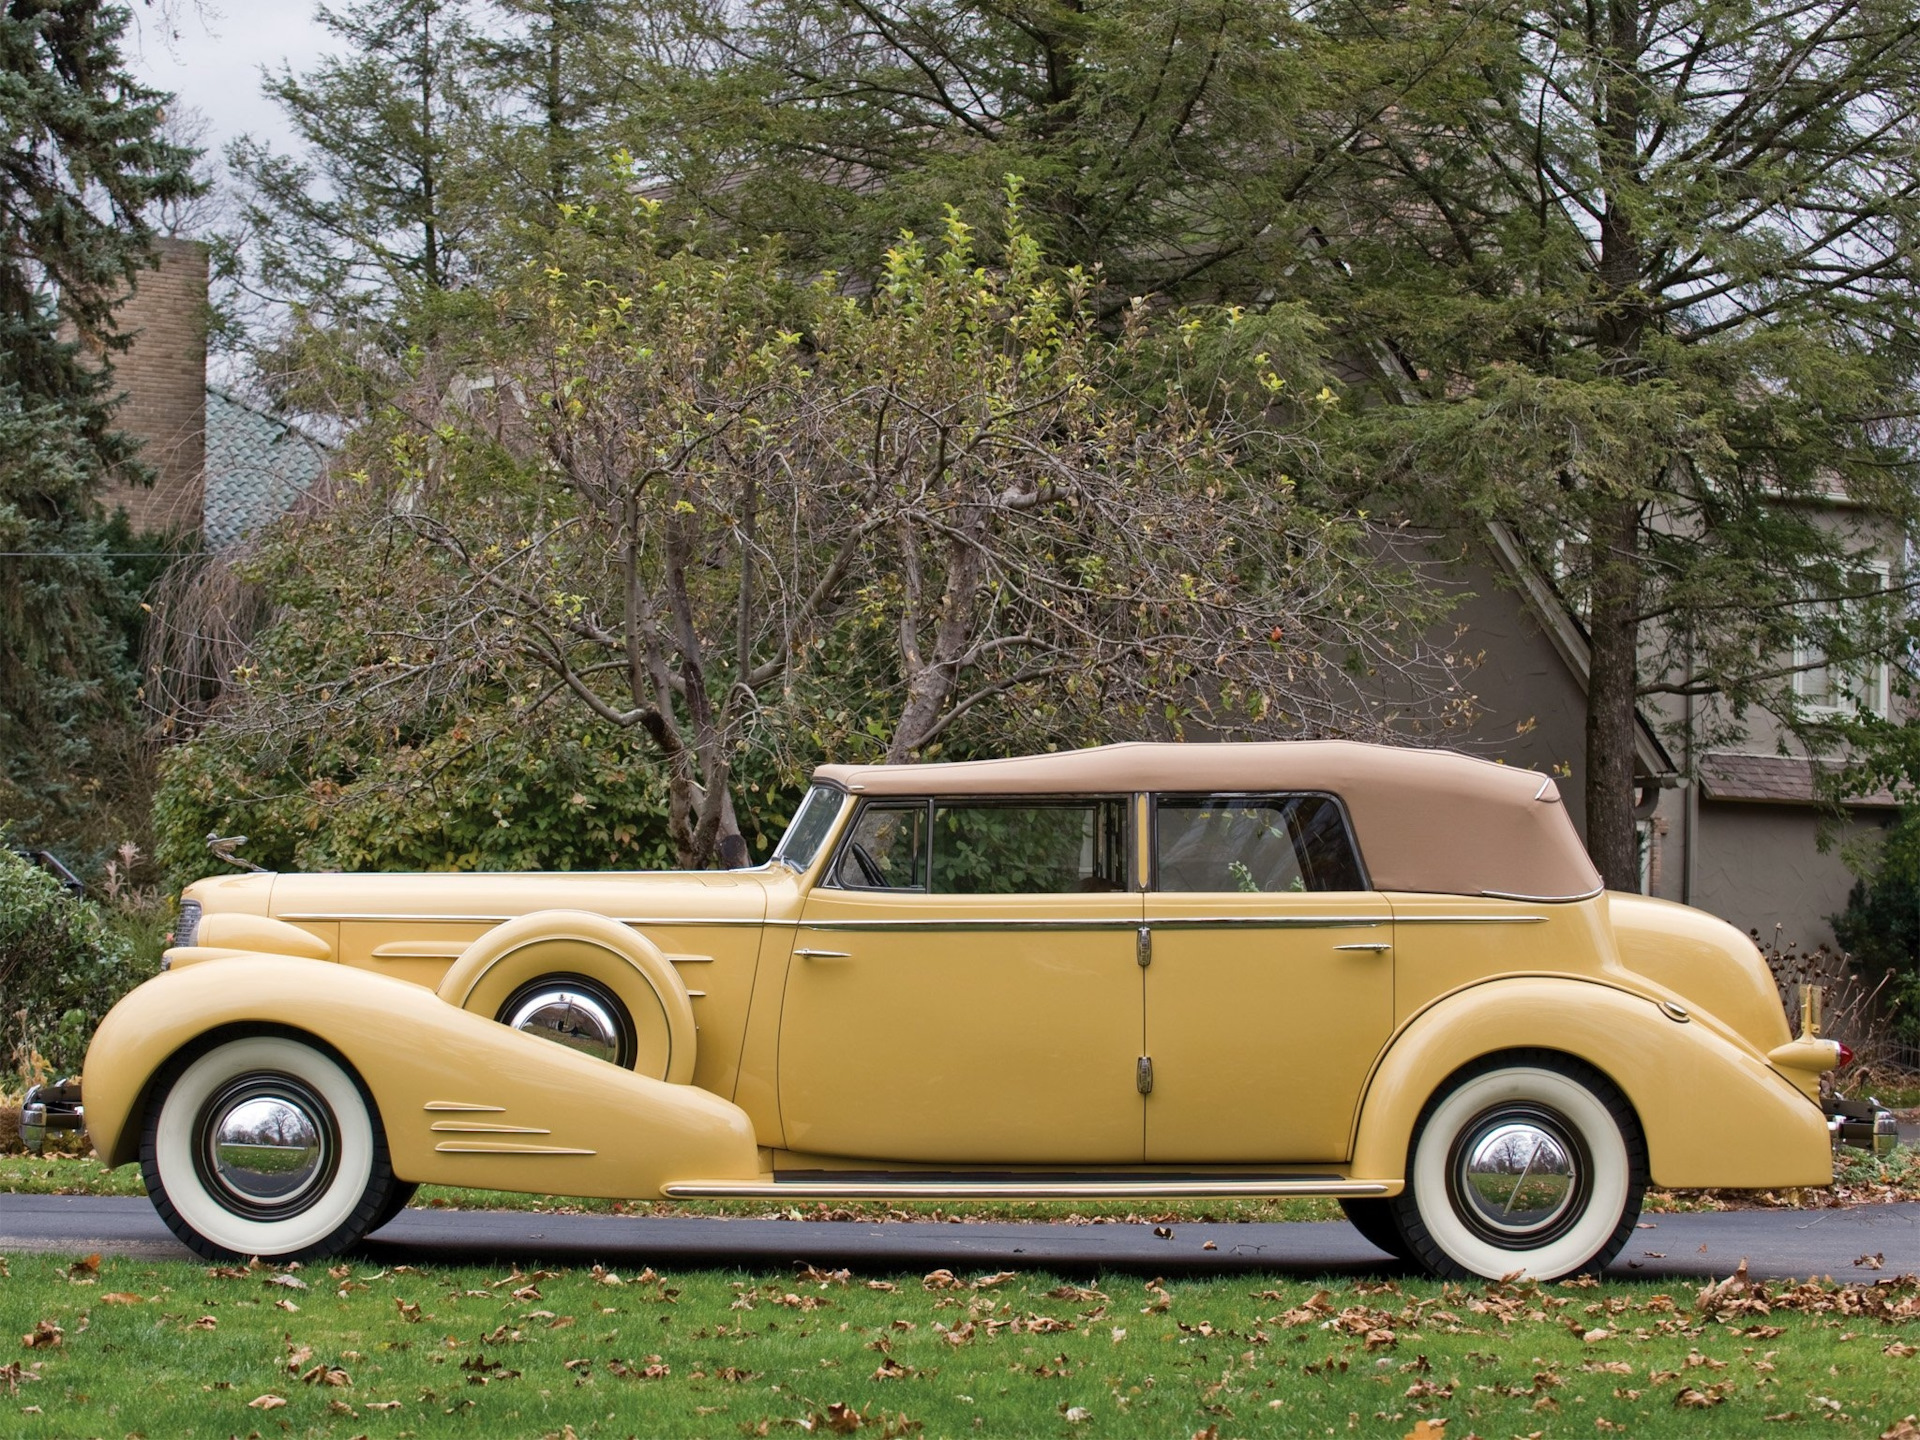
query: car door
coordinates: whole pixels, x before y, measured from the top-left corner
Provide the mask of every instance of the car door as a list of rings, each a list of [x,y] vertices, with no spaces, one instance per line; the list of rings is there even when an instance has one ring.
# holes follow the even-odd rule
[[[1369,889],[1342,807],[1332,795],[1160,795],[1152,798],[1151,886],[1147,895],[1146,1050],[1153,1071],[1146,1121],[1146,1159],[1165,1163],[1330,1162],[1346,1159],[1359,1092],[1393,1025],[1392,915],[1385,898]]]
[[[1142,1030],[1142,976],[1135,957],[1143,897],[1130,887],[1131,803],[1127,798],[942,802],[867,799],[802,911],[784,996],[778,1061],[782,1123],[788,1148],[805,1153],[963,1167],[1003,1164],[1071,1165],[1140,1161],[1143,1099],[1135,1082]]]

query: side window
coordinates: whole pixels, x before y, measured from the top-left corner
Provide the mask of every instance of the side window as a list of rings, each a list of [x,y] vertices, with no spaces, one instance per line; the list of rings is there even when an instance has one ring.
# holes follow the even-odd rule
[[[1339,803],[1326,795],[1264,797],[1161,797],[1156,800],[1155,855],[1157,889],[1169,892],[1281,893],[1359,890],[1367,887]]]
[[[1119,799],[1062,802],[938,804],[933,817],[932,890],[944,894],[1021,894],[1125,891],[1127,887],[1128,803]]]
[[[927,881],[927,805],[926,801],[898,803],[867,803],[857,817],[835,868],[834,882],[849,888],[925,890]]]

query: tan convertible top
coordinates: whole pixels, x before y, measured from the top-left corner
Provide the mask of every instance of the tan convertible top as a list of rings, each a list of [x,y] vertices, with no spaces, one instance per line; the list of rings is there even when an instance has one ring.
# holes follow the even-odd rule
[[[991,796],[1151,792],[1329,791],[1345,801],[1371,882],[1377,889],[1555,900],[1584,899],[1603,888],[1550,777],[1450,752],[1333,741],[1284,741],[1237,743],[1130,743],[1028,757],[916,765],[825,765],[814,776],[862,795]]]

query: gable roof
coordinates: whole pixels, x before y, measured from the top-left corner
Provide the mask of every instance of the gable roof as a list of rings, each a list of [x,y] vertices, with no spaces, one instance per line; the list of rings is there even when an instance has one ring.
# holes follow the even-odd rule
[[[229,548],[255,529],[278,518],[324,472],[329,448],[292,425],[213,386],[207,386],[205,484],[203,520],[206,545],[215,550]]]

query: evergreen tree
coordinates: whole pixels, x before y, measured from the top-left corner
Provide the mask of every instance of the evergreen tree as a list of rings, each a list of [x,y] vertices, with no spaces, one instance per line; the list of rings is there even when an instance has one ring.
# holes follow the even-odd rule
[[[113,309],[150,260],[149,208],[193,194],[192,151],[168,141],[161,131],[164,96],[138,85],[124,67],[119,49],[127,12],[94,0],[16,4],[0,12],[0,120],[7,134],[6,164],[0,167],[0,648],[0,816],[38,834],[58,833],[88,800],[86,771],[104,729],[124,719],[133,684],[121,624],[131,603],[99,529],[93,495],[105,474],[140,474],[132,445],[111,429],[111,354],[126,342],[113,331]]]
[[[289,308],[291,326],[260,338],[263,378],[321,408],[355,409],[364,398],[361,388],[325,398],[344,375],[352,379],[417,338],[438,297],[469,279],[484,186],[472,162],[475,103],[467,62],[470,31],[463,0],[373,0],[347,9],[321,8],[318,19],[344,48],[300,75],[287,66],[265,79],[264,90],[280,106],[300,144],[298,153],[282,153],[250,135],[230,146],[227,160],[244,188],[249,284]]]
[[[473,87],[488,101],[488,125],[481,143],[488,158],[487,170],[499,188],[489,206],[502,218],[518,215],[550,229],[562,207],[582,195],[583,174],[615,148],[614,132],[637,103],[639,76],[633,62],[636,39],[644,33],[645,19],[639,0],[492,0],[490,24],[473,36],[469,53]]]
[[[1435,520],[1505,523],[1583,616],[1592,643],[1584,774],[1588,847],[1611,887],[1639,888],[1633,808],[1636,706],[1696,698],[1724,734],[1756,706],[1802,724],[1795,674],[1843,675],[1858,662],[1899,653],[1902,544],[1914,529],[1920,470],[1912,445],[1920,301],[1920,13],[1903,0],[1597,0],[1590,4],[1511,0],[1478,10],[1355,0],[1339,16],[1351,33],[1386,34],[1448,80],[1405,95],[1351,146],[1345,225],[1322,230],[1323,260],[1300,273],[1385,375],[1385,404],[1366,409],[1362,469],[1398,483],[1398,496]],[[1874,559],[1893,560],[1893,583],[1873,574]]]
[[[934,231],[949,203],[986,224],[1008,173],[1022,176],[1030,214],[1050,255],[1103,276],[1108,312],[1136,294],[1239,303],[1274,294],[1277,278],[1299,261],[1311,227],[1301,205],[1329,176],[1357,97],[1372,102],[1352,63],[1298,8],[1269,0],[783,0],[741,8],[687,0],[681,35],[655,33],[650,106],[633,148],[648,146],[679,199],[730,218],[744,234],[778,233],[802,257],[871,275],[901,230]]]

